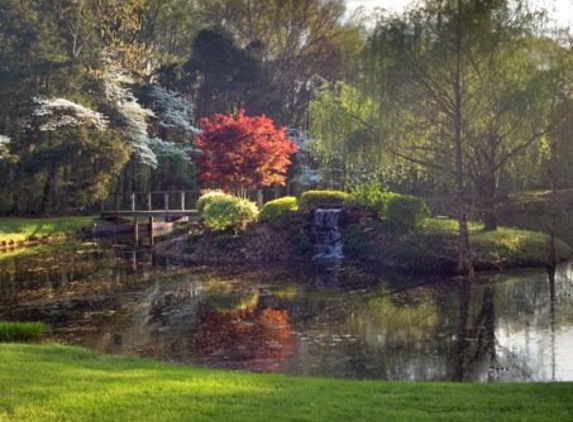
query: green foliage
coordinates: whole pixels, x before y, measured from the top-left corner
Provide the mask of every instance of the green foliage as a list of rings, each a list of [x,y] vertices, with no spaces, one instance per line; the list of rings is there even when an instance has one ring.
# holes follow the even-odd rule
[[[225,113],[241,107],[245,108],[255,115],[262,114],[276,115],[279,111],[275,84],[269,77],[263,66],[263,62],[247,48],[240,48],[231,36],[217,30],[209,29],[203,29],[197,34],[192,47],[193,51],[189,59],[183,66],[185,70],[191,77],[194,83],[200,81],[197,99],[197,116],[211,116],[217,113]]]
[[[97,221],[97,217],[88,216],[86,217],[68,217],[62,218],[40,219],[8,218],[0,219],[0,242],[18,242],[28,240],[31,238],[38,238],[70,235],[84,227],[89,227]]]
[[[362,184],[351,189],[345,202],[347,204],[356,206],[373,211],[381,218],[385,216],[386,206],[389,200],[396,195],[394,193],[383,191],[378,184],[368,183],[370,184]]]
[[[349,226],[343,234],[343,249],[345,257],[354,258],[360,258],[369,255],[372,251],[372,246],[368,240],[361,226],[356,224],[354,224]]]
[[[257,221],[258,215],[258,210],[255,203],[247,200],[230,195],[218,195],[213,198],[203,210],[202,216],[207,227],[215,231],[224,231],[232,229],[236,233],[244,231],[249,224]]]
[[[388,199],[386,206],[386,218],[388,223],[393,229],[401,231],[413,230],[418,228],[423,224],[424,220],[430,216],[430,211],[425,201],[417,196],[394,194]]]
[[[306,209],[310,209],[317,208],[323,206],[340,206],[344,204],[348,197],[348,194],[342,191],[332,190],[311,190],[303,193],[301,197],[301,208]]]
[[[12,213],[45,215],[49,216],[88,212],[99,201],[105,199],[113,188],[118,176],[128,161],[130,152],[128,147],[114,130],[102,132],[85,128],[62,128],[55,132],[47,134],[43,132],[34,136],[32,146],[20,145],[18,168],[16,172],[8,172],[6,178],[0,180],[0,191],[6,194],[5,200],[0,207],[0,213]]]
[[[457,262],[456,258],[458,246],[458,221],[451,219],[436,219],[428,218],[422,228],[407,233],[391,234],[391,238],[387,247],[376,247],[375,252],[379,255],[379,260],[384,261],[388,266],[399,268],[403,270],[427,273],[455,273]],[[483,225],[471,222],[468,226],[472,248],[472,262],[476,270],[497,270],[510,268],[531,267],[545,267],[548,248],[549,236],[539,232],[501,227],[494,231],[483,231]],[[570,247],[558,239],[556,244],[558,262],[570,258],[572,251]]]
[[[510,195],[508,199],[498,204],[497,209],[499,223],[505,226],[515,227],[529,230],[544,231],[548,231],[551,213],[555,213],[556,217],[556,225],[559,237],[569,244],[573,246],[573,220],[571,217],[571,210],[573,207],[573,190],[568,189],[566,190],[558,190],[555,196],[549,191],[535,191],[523,192],[514,195]]]
[[[141,358],[105,355],[79,348],[56,345],[2,344],[0,351],[0,420],[14,422],[96,421],[101,422],[134,421],[157,422],[208,421],[213,422],[240,421],[259,422],[272,420],[276,422],[311,420],[317,422],[339,422],[352,420],[410,422],[435,421],[510,422],[525,421],[541,421],[564,422],[571,420],[571,398],[573,383],[452,383],[367,381],[341,380],[256,374],[239,371],[226,371],[163,363]]]
[[[340,179],[355,176],[365,171],[371,174],[380,172],[387,163],[386,152],[381,143],[382,137],[374,135],[378,131],[382,131],[385,119],[379,105],[372,96],[370,92],[364,92],[348,83],[342,82],[337,82],[328,89],[323,90],[315,96],[309,107],[312,125],[311,129],[312,135],[317,140],[313,145],[315,151],[320,159],[322,172],[329,182],[340,183],[344,184],[348,181]]]
[[[223,197],[228,195],[221,191],[217,190],[212,190],[214,191],[209,191],[201,195],[197,201],[196,208],[201,216],[206,207],[211,203],[218,198]]]
[[[156,183],[154,183],[153,190],[173,190],[177,189],[192,190],[196,184],[196,176],[197,172],[194,165],[184,154],[177,152],[171,152],[158,155],[158,166],[155,172]]]
[[[289,196],[270,201],[264,204],[264,205],[259,216],[259,221],[266,221],[273,220],[289,212],[293,212],[298,210],[298,205],[296,197],[287,197]]]
[[[46,333],[46,325],[41,322],[4,322],[0,321],[0,342],[30,341],[39,339]]]

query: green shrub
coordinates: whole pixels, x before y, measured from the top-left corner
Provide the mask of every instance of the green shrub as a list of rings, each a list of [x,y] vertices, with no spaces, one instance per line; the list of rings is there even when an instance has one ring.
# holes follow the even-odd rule
[[[236,233],[245,230],[248,225],[256,221],[258,216],[258,211],[256,203],[230,195],[220,195],[210,199],[203,211],[202,216],[207,227],[215,231],[225,231],[231,229]]]
[[[265,203],[259,216],[260,221],[268,221],[273,220],[289,212],[293,212],[298,210],[297,198],[288,196],[281,198]]]
[[[366,184],[355,187],[351,190],[345,202],[347,204],[356,206],[373,211],[377,214],[379,218],[383,218],[385,216],[386,206],[389,200],[397,194],[384,191],[378,186],[374,184]]]
[[[301,207],[305,209],[310,209],[317,208],[323,206],[336,206],[343,205],[348,198],[348,194],[342,191],[332,190],[311,190],[303,193],[301,197]]]
[[[354,224],[349,226],[347,230],[343,234],[343,247],[344,255],[350,258],[362,258],[372,253],[372,247],[360,225]]]
[[[425,219],[430,216],[430,211],[424,200],[418,197],[407,195],[393,194],[386,203],[385,211],[387,222],[393,229],[404,231],[416,229],[422,225]]]
[[[198,212],[201,216],[206,207],[214,200],[223,196],[231,196],[221,191],[216,190],[212,191],[209,191],[200,196],[197,201],[196,206]]]
[[[37,340],[45,334],[46,330],[45,324],[41,322],[0,322],[0,342],[26,341]]]

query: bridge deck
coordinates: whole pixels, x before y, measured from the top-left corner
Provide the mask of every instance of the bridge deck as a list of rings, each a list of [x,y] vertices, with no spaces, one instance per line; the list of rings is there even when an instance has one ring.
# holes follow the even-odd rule
[[[100,214],[102,218],[119,218],[123,217],[144,218],[169,218],[198,217],[198,212],[195,207],[198,195],[198,191],[189,191],[182,190],[178,191],[133,192],[128,194],[115,193],[110,195],[109,200],[102,202],[101,207]]]

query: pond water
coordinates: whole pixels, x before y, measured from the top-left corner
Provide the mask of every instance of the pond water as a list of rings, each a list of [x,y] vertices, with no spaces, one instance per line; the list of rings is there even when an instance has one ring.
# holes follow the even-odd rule
[[[7,258],[0,261],[0,320],[41,320],[50,325],[50,340],[90,347],[108,353],[131,354],[190,364],[264,372],[346,378],[363,378],[399,380],[528,381],[573,380],[573,263],[561,265],[553,278],[539,269],[482,277],[471,285],[455,279],[419,279],[387,274],[380,275],[351,268],[320,272],[310,268],[248,272],[235,268],[220,269],[204,267],[184,268],[160,262],[144,252],[136,252],[120,246],[90,244],[35,256]]]

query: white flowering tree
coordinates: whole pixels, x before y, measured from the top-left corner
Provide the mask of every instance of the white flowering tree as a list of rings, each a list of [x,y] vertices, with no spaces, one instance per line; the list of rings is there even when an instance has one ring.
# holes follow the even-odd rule
[[[134,84],[133,78],[117,65],[110,64],[104,75],[104,84],[105,96],[109,103],[120,116],[120,124],[121,130],[129,143],[136,158],[141,162],[152,167],[157,167],[157,158],[152,148],[155,139],[149,135],[148,128],[148,122],[150,118],[154,117],[154,113],[140,105],[132,91],[130,86]]]
[[[157,85],[153,85],[149,91],[149,96],[152,102],[152,109],[142,106],[134,94],[131,87],[136,81],[117,65],[110,65],[104,76],[104,85],[106,98],[121,118],[121,129],[129,143],[138,161],[153,168],[158,168],[158,155],[177,153],[184,154],[189,145],[178,144],[155,136],[150,126],[150,122],[155,120],[160,127],[168,131],[174,131],[183,138],[187,139],[199,132],[191,123],[193,116],[193,106],[190,101],[177,93]]]
[[[188,97],[159,85],[152,85],[148,91],[146,98],[156,116],[153,123],[154,130],[160,139],[156,139],[153,148],[158,158],[158,167],[155,173],[156,179],[155,189],[189,188],[195,185],[196,170],[191,158],[193,156],[194,148],[190,140],[200,132],[192,123],[194,119],[194,105]]]
[[[0,134],[0,160],[6,159],[9,155],[9,148],[10,138],[4,135]]]
[[[174,91],[158,85],[153,85],[149,92],[149,96],[153,103],[152,107],[156,112],[158,119],[158,124],[162,127],[168,130],[174,130],[187,137],[193,136],[199,133],[198,129],[192,125],[194,118],[194,105],[188,98]]]
[[[84,126],[90,126],[98,130],[103,131],[107,129],[109,125],[109,120],[103,114],[71,101],[64,98],[44,98],[36,97],[33,99],[36,106],[32,113],[33,117],[39,118],[40,121],[38,125],[39,130],[44,132],[55,131],[59,129],[68,127],[77,128]]]

